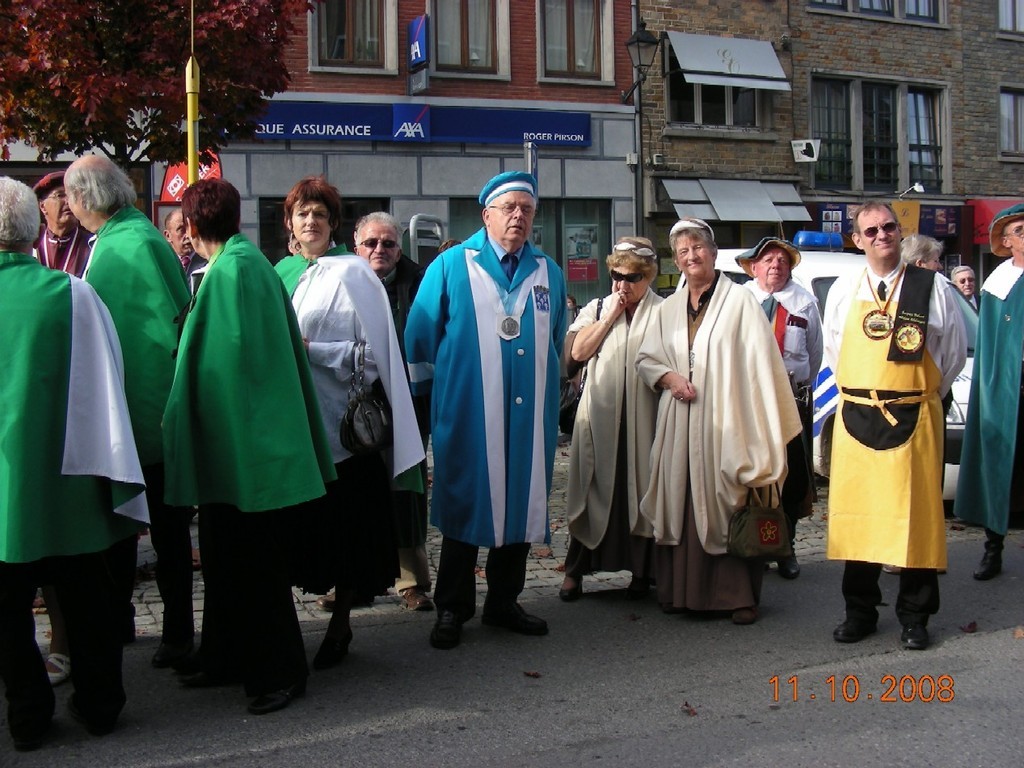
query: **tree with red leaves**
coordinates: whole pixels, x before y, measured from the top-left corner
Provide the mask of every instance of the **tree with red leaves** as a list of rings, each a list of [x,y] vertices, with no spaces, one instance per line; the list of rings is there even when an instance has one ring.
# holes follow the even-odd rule
[[[0,0],[0,147],[6,158],[9,144],[20,139],[38,150],[42,159],[67,151],[78,155],[91,150],[103,152],[125,169],[142,160],[176,162],[185,160],[185,66],[190,54],[190,0]],[[199,0],[195,7],[194,52],[201,71],[199,145],[202,152],[215,152],[230,141],[252,137],[268,96],[286,89],[290,77],[280,55],[284,44],[315,0]]]

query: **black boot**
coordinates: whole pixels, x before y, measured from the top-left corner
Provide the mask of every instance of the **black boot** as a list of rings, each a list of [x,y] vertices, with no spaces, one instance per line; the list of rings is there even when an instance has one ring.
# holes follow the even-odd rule
[[[1005,537],[986,528],[985,551],[978,569],[973,574],[974,579],[983,581],[992,579],[1001,572],[1002,564],[1002,553]]]

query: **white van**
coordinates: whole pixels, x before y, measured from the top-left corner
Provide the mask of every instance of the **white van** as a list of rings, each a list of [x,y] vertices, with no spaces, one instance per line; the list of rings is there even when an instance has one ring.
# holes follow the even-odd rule
[[[953,383],[953,401],[946,418],[945,455],[943,498],[951,501],[955,495],[969,396],[978,321],[976,313],[958,291],[954,291],[958,298],[967,330],[968,356],[965,366]],[[838,277],[862,272],[866,265],[864,255],[839,252],[801,250],[801,262],[793,271],[793,278],[815,295],[822,311],[830,287]],[[815,382],[813,426],[813,465],[816,473],[828,477],[830,468],[832,428],[839,399],[834,374],[824,361]],[[750,279],[736,262],[736,258],[748,249],[720,249],[715,267],[737,282],[742,283]]]

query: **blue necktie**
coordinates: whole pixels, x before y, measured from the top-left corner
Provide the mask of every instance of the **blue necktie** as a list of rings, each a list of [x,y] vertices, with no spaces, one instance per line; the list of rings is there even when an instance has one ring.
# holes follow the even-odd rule
[[[514,254],[510,253],[506,253],[501,259],[501,265],[509,281],[511,282],[516,270],[518,261]]]
[[[778,302],[773,296],[769,295],[761,304],[762,308],[765,312],[768,319],[772,321],[775,311]]]

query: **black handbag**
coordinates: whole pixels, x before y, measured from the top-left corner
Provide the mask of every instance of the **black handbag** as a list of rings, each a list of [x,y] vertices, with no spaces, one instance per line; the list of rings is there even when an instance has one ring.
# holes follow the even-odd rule
[[[779,559],[793,555],[788,532],[788,526],[782,505],[772,506],[773,495],[778,498],[778,490],[773,485],[768,487],[768,502],[763,502],[759,494],[755,496],[755,489],[748,489],[746,504],[735,512],[729,523],[727,545],[727,552],[731,555],[742,558],[758,558]]]
[[[355,360],[349,395],[348,407],[341,421],[339,434],[342,445],[353,455],[364,455],[380,451],[393,443],[392,411],[380,378],[369,387],[365,386],[365,342],[359,342],[356,346],[354,353]]]
[[[586,381],[587,375],[585,366],[578,387],[574,381],[575,371],[569,376],[563,378],[561,382],[559,416],[559,429],[566,434],[573,434],[576,415]],[[598,302],[595,322],[599,321],[603,305],[603,296]],[[581,365],[586,366],[586,362]]]

